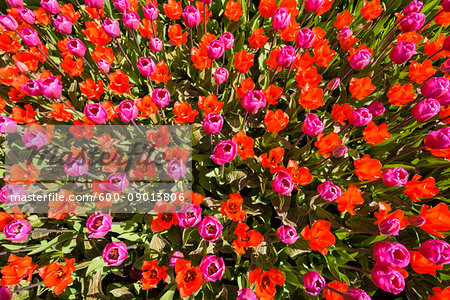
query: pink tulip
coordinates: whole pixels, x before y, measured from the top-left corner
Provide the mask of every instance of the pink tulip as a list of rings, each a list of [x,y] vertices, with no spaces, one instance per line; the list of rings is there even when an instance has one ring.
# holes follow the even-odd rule
[[[339,32],[337,35],[337,40],[340,41],[346,40],[347,38],[351,37],[353,33],[351,29],[347,26],[344,26]]]
[[[347,154],[348,148],[344,145],[337,145],[339,146],[335,146],[332,150],[332,154],[334,158],[338,158],[343,157]]]
[[[125,12],[123,16],[123,22],[126,27],[133,31],[137,29],[139,26],[140,20],[139,16],[136,12],[130,11],[132,12]]]
[[[42,95],[49,98],[54,99],[58,99],[61,97],[62,93],[62,85],[57,76],[50,76],[44,79],[39,79],[39,84]]]
[[[400,28],[400,30],[406,33],[409,32],[415,31],[422,27],[424,25],[426,18],[425,14],[412,12],[404,17],[400,22],[399,24]]]
[[[188,7],[187,5],[183,11],[182,16],[182,17],[185,24],[188,28],[196,27],[200,22],[200,13],[198,9],[194,6],[190,5]]]
[[[94,214],[89,217],[86,223],[87,231],[91,234],[87,237],[92,238],[99,238],[103,237],[108,233],[111,228],[112,221],[112,217],[108,214],[100,213],[96,213],[98,214]]]
[[[13,120],[8,117],[4,116],[0,116],[0,133],[13,133],[17,132],[17,123]]]
[[[138,109],[136,105],[133,101],[129,100],[124,100],[122,101],[121,101],[117,108],[118,114],[122,121],[127,123],[133,120],[137,117],[138,113]]]
[[[405,286],[405,280],[401,273],[393,268],[386,266],[374,265],[376,266],[372,269],[371,276],[373,283],[379,288],[386,292],[394,294],[398,294],[404,290]]]
[[[372,116],[375,117],[380,115],[384,113],[385,111],[385,107],[381,103],[377,101],[373,101],[367,108]]]
[[[425,145],[430,148],[433,149],[445,149],[450,148],[450,127],[446,127],[433,131],[429,131],[428,135],[424,140]]]
[[[112,38],[116,38],[116,37],[120,36],[121,32],[120,31],[120,26],[119,22],[110,18],[106,18],[103,23],[102,26],[102,27],[107,35]]]
[[[392,217],[391,217],[384,219],[379,225],[379,229],[381,234],[386,235],[390,235],[394,236],[398,235],[399,231],[400,231],[401,227],[400,221],[396,218]]]
[[[400,167],[395,167],[397,168],[390,168],[385,170],[382,175],[383,183],[387,186],[391,187],[398,186],[402,186],[406,184],[408,180],[408,174],[406,170]]]
[[[194,226],[201,222],[201,214],[202,210],[200,206],[193,204],[187,204],[182,207],[177,213],[178,221],[178,225],[186,229]]]
[[[298,48],[306,50],[307,49],[311,46],[315,39],[315,35],[313,31],[312,30],[308,28],[304,28],[304,29],[299,30],[297,34],[295,39],[295,43],[297,47]]]
[[[368,109],[363,107],[362,107],[353,111],[350,116],[349,121],[350,124],[356,126],[365,126],[372,121],[372,115]]]
[[[443,9],[444,12],[450,12],[450,0],[442,0],[441,5]]]
[[[187,172],[187,168],[185,164],[182,159],[178,158],[173,158],[168,164],[166,169],[166,173],[170,178],[175,179],[179,179],[183,177],[184,177]]]
[[[34,14],[30,9],[23,7],[22,7],[18,9],[19,18],[26,23],[30,25],[32,25],[34,24],[36,20],[36,16]]]
[[[6,288],[8,287],[0,286],[0,299],[5,300],[11,300],[12,298],[13,293],[10,289]]]
[[[204,279],[211,282],[216,282],[217,280],[221,280],[222,277],[225,271],[225,265],[222,257],[217,258],[215,255],[206,255],[202,260],[200,264],[200,271]]]
[[[213,153],[211,156],[211,158],[214,162],[215,163],[219,165],[223,165],[227,163],[232,161],[236,156],[237,152],[237,144],[232,140],[226,140],[218,143],[214,148]]]
[[[442,64],[440,68],[441,71],[445,73],[450,73],[450,58],[449,58],[443,63]]]
[[[74,157],[72,156],[65,160],[64,169],[65,173],[69,175],[70,176],[77,177],[82,175],[88,172],[89,168],[87,162],[84,158],[80,157]]]
[[[305,290],[306,293],[313,296],[317,296],[325,287],[326,283],[325,278],[316,271],[314,270],[303,274],[302,278]]]
[[[234,38],[233,34],[229,32],[225,32],[220,36],[219,41],[221,41],[223,44],[225,49],[228,50],[232,48],[234,44]]]
[[[450,82],[447,78],[443,77],[433,77],[427,81],[422,85],[421,90],[422,95],[426,98],[432,98],[438,100],[441,105],[445,105],[450,104]]]
[[[245,110],[249,113],[255,113],[261,108],[265,107],[266,105],[266,99],[264,95],[261,91],[255,90],[246,93],[242,99],[241,98],[241,103]]]
[[[340,78],[335,78],[330,81],[329,81],[327,85],[327,89],[332,91],[336,90],[339,86],[340,82]]]
[[[273,17],[272,22],[272,26],[275,31],[283,30],[287,28],[289,26],[291,18],[291,14],[284,8],[281,8],[277,9]]]
[[[294,188],[294,184],[292,180],[292,177],[287,172],[280,170],[276,172],[276,173],[274,181],[272,183],[272,188],[277,194],[282,195],[290,195]]]
[[[418,13],[422,10],[423,6],[423,4],[421,1],[413,0],[404,8],[403,13],[405,16],[410,14],[413,13]]]
[[[8,15],[0,15],[0,24],[6,29],[11,31],[15,31],[17,29],[18,25],[17,21],[11,15],[7,14]]]
[[[121,242],[112,242],[114,243],[107,244],[104,249],[103,248],[102,255],[103,261],[109,265],[110,266],[117,266],[121,265],[126,258],[128,258],[128,253],[126,244],[125,244]]]
[[[397,44],[391,51],[389,55],[390,59],[396,64],[402,64],[408,61],[416,52],[416,46],[413,42],[409,41],[402,41]]]
[[[172,255],[170,261],[169,260],[169,265],[170,267],[174,267],[176,263],[176,262],[178,259],[182,259],[184,258],[184,254],[183,253],[179,251],[175,251]]]
[[[212,40],[207,47],[207,52],[208,58],[214,60],[219,58],[223,56],[225,49],[223,43],[218,40]]]
[[[22,88],[25,93],[30,96],[42,96],[42,91],[41,93],[40,86],[38,80],[34,79],[28,79],[26,82],[21,85]]]
[[[26,192],[25,188],[17,184],[5,184],[0,190],[0,203],[11,203],[18,202],[16,197],[18,196],[21,197],[26,195]]]
[[[379,265],[386,265],[392,267],[404,268],[409,265],[410,259],[410,255],[406,247],[401,244],[397,243],[392,243],[383,241],[379,241],[374,244],[374,249],[373,256],[378,266]]]
[[[31,224],[28,222],[24,220],[15,219],[11,221],[3,228],[3,233],[4,233],[7,240],[10,241],[22,241],[27,239],[31,232]]]
[[[324,125],[321,121],[315,114],[311,113],[307,113],[304,121],[302,125],[302,129],[304,133],[310,136],[315,136],[321,133],[324,129]]]
[[[277,229],[277,236],[281,241],[282,242],[286,244],[292,244],[296,242],[299,237],[297,233],[295,228],[293,226],[285,224],[286,225],[283,225]]]
[[[160,52],[162,49],[162,40],[158,38],[150,38],[149,41],[149,46],[150,50],[156,52]]]
[[[154,73],[156,70],[156,65],[154,61],[149,58],[145,57],[140,57],[137,62],[136,64],[141,75],[145,77],[149,77],[154,74]]]
[[[220,68],[217,68],[214,74],[214,80],[217,85],[219,85],[227,81],[229,76],[229,73],[227,69],[222,67],[218,67]]]
[[[53,24],[56,30],[60,33],[69,35],[72,33],[72,29],[73,25],[71,21],[64,15],[59,13],[57,17],[53,19]]]
[[[108,116],[106,110],[101,104],[97,103],[92,103],[94,104],[89,104],[85,106],[84,111],[85,117],[86,115],[87,119],[97,124],[103,124],[106,120]]]
[[[353,288],[349,288],[344,294],[343,296],[343,300],[371,300],[371,297],[364,291],[360,289]]]
[[[29,27],[24,27],[26,28],[23,28],[20,34],[21,37],[24,44],[29,47],[35,47],[41,44],[38,34],[35,30]]]
[[[7,3],[13,8],[22,8],[24,6],[23,1],[24,0],[7,0]]]
[[[423,100],[418,103],[412,108],[411,113],[415,120],[419,122],[424,122],[439,114],[441,106],[439,102],[437,100],[430,98]]]
[[[42,7],[48,14],[53,15],[60,13],[60,7],[57,1],[58,0],[41,0],[40,3]]]
[[[325,0],[305,0],[305,2],[304,7],[306,11],[312,12],[316,12],[322,5],[324,1]]]
[[[254,292],[249,288],[244,288],[240,290],[237,293],[238,296],[237,296],[236,300],[258,300],[258,299]]]
[[[130,4],[129,4],[128,0],[113,0],[113,4],[115,8],[116,8],[118,12],[123,13],[124,13],[130,8]]]
[[[209,113],[205,118],[204,122],[202,124],[207,134],[213,134],[221,132],[224,121],[222,116],[218,114],[214,113]]]
[[[101,73],[102,72],[104,74],[108,74],[110,70],[110,65],[107,61],[103,59],[99,59],[97,63],[97,66]]]
[[[335,200],[341,196],[342,190],[342,189],[330,181],[326,181],[318,186],[317,189],[318,192],[324,201],[330,202]]]
[[[90,8],[95,9],[99,9],[99,10],[103,8],[104,4],[104,0],[85,0],[85,4]]]
[[[296,57],[296,50],[291,46],[284,46],[278,54],[276,58],[276,61],[278,65],[284,68],[285,67],[289,67],[295,59]]]
[[[440,240],[435,240],[431,239],[424,242],[419,249],[420,254],[421,254],[426,258],[432,262],[437,265],[443,265],[450,264],[450,246],[447,242]]]
[[[166,106],[170,103],[170,94],[167,89],[163,88],[157,88],[153,91],[152,96],[152,100],[158,108],[162,108]]]
[[[152,2],[148,2],[143,8],[144,17],[147,19],[152,20],[156,20],[158,17],[159,10],[156,5]]]
[[[205,216],[200,223],[198,227],[198,230],[201,237],[205,240],[209,242],[214,242],[219,239],[220,236],[222,235],[223,227],[219,220],[216,217],[212,216]]]
[[[122,173],[113,173],[108,176],[106,181],[105,183],[101,183],[100,186],[103,190],[110,192],[123,192],[129,186],[129,182],[126,176],[126,174]]]
[[[87,48],[82,42],[82,41],[76,38],[72,38],[74,39],[70,39],[67,43],[67,46],[69,53],[77,57],[84,57]]]
[[[359,71],[369,64],[371,59],[371,54],[368,50],[364,49],[357,51],[351,58],[349,62],[353,70]]]
[[[32,131],[30,132],[25,133],[22,135],[22,139],[26,147],[35,151],[41,149],[48,144],[48,140],[45,134],[39,131]]]

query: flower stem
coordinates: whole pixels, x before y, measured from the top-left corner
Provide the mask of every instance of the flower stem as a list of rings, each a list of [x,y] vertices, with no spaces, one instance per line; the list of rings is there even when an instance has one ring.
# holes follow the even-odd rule
[[[339,267],[341,267],[357,271],[367,274],[372,274],[369,271],[362,269],[361,268],[347,265],[339,265]]]
[[[164,112],[162,108],[160,108],[161,115],[163,119],[165,124],[167,124],[167,122]]]
[[[247,114],[245,114],[241,128],[241,130],[244,130],[245,128],[245,124],[249,113],[248,112],[247,110],[246,113]]]
[[[35,283],[19,289],[13,291],[13,293],[18,293],[25,290],[31,289],[35,287],[37,287],[44,284],[43,280],[42,282]]]
[[[205,1],[204,4],[204,31],[206,35],[207,31],[207,22],[206,18],[207,20],[206,13],[206,9],[207,5]]]
[[[117,45],[127,60],[130,64],[131,66],[131,61],[126,53],[122,47],[122,46],[119,41],[117,37],[115,39]]]
[[[274,44],[276,36],[277,36],[278,31],[279,30],[275,31],[272,41],[269,52],[268,55],[269,53],[269,57],[270,59],[270,54],[272,51]]]
[[[383,165],[387,164],[399,158],[409,154],[417,151],[422,149],[426,147],[425,145],[422,145],[415,148],[411,149],[399,154],[398,155],[393,157],[394,158],[389,159],[384,162],[383,161]]]
[[[325,285],[325,289],[327,289],[339,295],[343,296],[345,294],[327,285]]]
[[[192,52],[193,46],[193,31],[191,26],[190,31],[190,38],[191,50]]]
[[[132,34],[136,45],[140,55],[142,56],[142,52],[138,43],[136,35],[134,31],[132,29]]]
[[[418,32],[425,28],[430,22],[431,22],[439,15],[444,11],[442,10],[440,11],[436,14],[429,20],[420,28],[416,31]]]

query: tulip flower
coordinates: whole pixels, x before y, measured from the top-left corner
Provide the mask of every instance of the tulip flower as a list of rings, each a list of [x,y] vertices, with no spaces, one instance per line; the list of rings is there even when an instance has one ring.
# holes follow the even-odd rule
[[[87,237],[92,238],[100,238],[104,236],[108,233],[111,228],[112,221],[112,217],[108,214],[100,213],[96,213],[98,214],[92,214],[88,219],[86,223],[87,231],[91,234]]]
[[[222,257],[217,258],[216,255],[206,255],[202,260],[200,264],[200,271],[204,279],[208,281],[215,282],[221,279],[225,271],[225,266],[224,261]]]
[[[373,256],[378,265],[384,265],[392,267],[403,268],[409,264],[410,260],[410,255],[406,247],[401,244],[397,243],[393,243],[382,241],[374,243],[374,249]]]
[[[440,103],[437,100],[430,98],[423,100],[418,103],[412,108],[411,113],[414,119],[419,122],[424,122],[430,119],[435,116],[439,113],[441,107]]]
[[[126,244],[125,244],[121,242],[114,242],[105,246],[105,247],[102,252],[102,257],[104,262],[108,264],[110,266],[117,266],[121,265],[126,258],[128,258],[128,253]]]
[[[97,103],[92,103],[94,104],[89,104],[85,106],[84,111],[84,113],[87,119],[97,124],[102,124],[106,121],[107,117],[107,112],[106,110],[101,104]]]
[[[420,254],[421,254],[426,258],[437,265],[450,264],[450,244],[444,241],[440,240],[435,240],[431,239],[424,242],[419,249]]]
[[[112,38],[116,38],[116,37],[120,36],[121,32],[120,31],[120,26],[119,22],[110,18],[106,18],[103,23],[102,27],[107,35]]]
[[[18,25],[17,21],[11,15],[7,14],[8,15],[0,15],[0,24],[6,29],[11,31],[15,31],[17,29]]]
[[[394,294],[398,294],[404,290],[405,286],[405,280],[402,274],[398,271],[388,266],[381,266],[377,265],[372,269],[371,276],[372,280],[375,285],[381,289],[387,292]]]
[[[36,17],[34,13],[30,9],[23,7],[22,7],[18,9],[19,18],[26,23],[30,25],[32,25],[35,23],[36,19]]]
[[[205,240],[209,242],[214,242],[219,239],[220,236],[222,235],[223,227],[219,220],[216,217],[212,216],[205,216],[200,223],[198,227],[198,230],[201,237]]]
[[[3,228],[3,232],[5,235],[7,240],[10,241],[22,241],[26,239],[27,239],[31,232],[31,224],[28,222],[24,220],[15,219],[11,221],[4,227]]]
[[[307,49],[311,46],[315,39],[315,35],[313,31],[311,29],[307,28],[302,28],[304,29],[299,30],[296,36],[295,40],[295,44],[298,48],[306,50]]]
[[[314,270],[304,274],[302,277],[305,290],[306,293],[313,296],[317,296],[325,287],[326,281],[325,283],[325,278],[316,271]]]
[[[406,170],[400,167],[395,167],[397,168],[391,168],[387,169],[384,171],[382,176],[383,182],[386,186],[392,187],[397,186],[402,186],[406,184],[408,180],[408,174]]]
[[[276,232],[277,236],[281,241],[282,242],[286,244],[292,244],[296,242],[299,237],[299,236],[296,231],[296,230],[293,226],[286,224],[278,228]]]

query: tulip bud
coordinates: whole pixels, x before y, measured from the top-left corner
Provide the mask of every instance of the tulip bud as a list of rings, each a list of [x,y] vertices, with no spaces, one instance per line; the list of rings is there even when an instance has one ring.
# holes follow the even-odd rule
[[[381,234],[386,235],[390,235],[394,236],[398,235],[399,231],[400,231],[401,227],[400,221],[396,218],[391,217],[383,220],[379,225],[379,229]]]
[[[21,86],[25,93],[30,96],[42,96],[42,91],[41,93],[40,86],[38,80],[34,79],[30,79],[26,81],[28,82],[22,84]]]
[[[7,0],[8,5],[9,5],[13,8],[23,8],[24,4],[23,6],[23,0]]]
[[[99,59],[97,63],[98,69],[104,74],[108,74],[110,70],[110,65],[107,61],[103,59]]]
[[[13,293],[10,289],[6,288],[8,287],[0,286],[0,299],[7,300],[11,300],[12,298]]]
[[[156,64],[150,58],[144,57],[140,57],[142,58],[139,58],[136,64],[141,75],[145,77],[150,77],[156,70]]]
[[[264,95],[261,91],[255,90],[247,92],[241,100],[241,104],[248,113],[255,113],[261,108],[266,106],[266,99]]]
[[[170,102],[170,94],[167,89],[163,88],[164,89],[158,88],[157,88],[153,91],[152,96],[152,100],[158,108],[161,108],[167,106]]]
[[[24,27],[26,28],[23,28],[20,35],[24,44],[29,47],[34,47],[38,46],[41,42],[37,33],[34,29],[28,27]]]
[[[284,46],[278,54],[276,58],[276,61],[278,65],[284,68],[290,66],[295,59],[297,54],[295,49],[291,46]]]
[[[437,100],[430,98],[421,101],[412,108],[411,113],[415,120],[419,122],[424,122],[430,119],[439,113],[441,105],[440,104]]]
[[[7,14],[8,15],[0,15],[0,24],[6,29],[10,31],[14,31],[17,29],[18,25],[17,21],[11,15]]]
[[[300,236],[297,234],[296,230],[293,226],[289,225],[282,225],[282,226],[278,228],[276,233],[278,238],[284,243],[287,244],[292,244],[296,242],[299,237]]]
[[[415,48],[416,50],[416,46],[413,42],[409,41],[402,41],[397,44],[391,51],[389,55],[390,59],[396,64],[402,64],[406,62],[416,53]]]
[[[337,89],[340,83],[340,78],[335,78],[330,81],[329,81],[327,85],[327,89],[333,91]]]
[[[305,0],[304,9],[309,12],[316,12],[322,5],[324,1],[325,0]]]
[[[417,13],[413,12],[406,16],[399,22],[400,30],[406,33],[409,32],[415,31],[422,27],[423,26],[426,19],[426,18],[425,14],[421,13]]]
[[[305,292],[313,296],[317,296],[325,287],[326,282],[324,277],[320,275],[317,271],[313,270],[313,271],[305,273],[302,277],[302,279],[304,284]]]
[[[317,190],[320,195],[324,201],[330,202],[335,200],[341,196],[342,189],[330,181],[326,181],[325,183],[320,184],[317,188]]]
[[[276,172],[275,178],[272,184],[272,188],[277,194],[282,195],[290,195],[293,190],[294,186],[294,184],[292,180],[292,177],[286,172],[280,170]]]
[[[347,38],[351,37],[353,33],[352,33],[351,29],[347,26],[344,26],[339,32],[337,35],[337,40],[340,41],[346,40]]]
[[[372,115],[374,117],[378,116],[384,113],[385,111],[385,107],[380,102],[376,101],[375,101],[371,103],[367,108]]]
[[[226,32],[222,34],[219,39],[223,44],[225,49],[228,50],[232,48],[234,43],[234,38],[233,34],[229,32]]]
[[[121,32],[120,31],[120,27],[119,22],[110,18],[106,18],[104,21],[104,24],[103,22],[102,27],[107,35],[112,38],[116,38],[116,37],[120,36]]]
[[[443,45],[443,49],[447,51],[450,51],[450,34],[449,37],[448,35],[444,41]]]
[[[20,72],[24,73],[29,71],[28,67],[26,66],[27,65],[19,61],[16,62],[16,67],[18,68]]]
[[[147,19],[152,20],[156,20],[158,17],[159,10],[156,5],[152,2],[148,2],[143,8],[144,17]]]
[[[58,0],[41,0],[40,3],[42,7],[48,14],[53,15],[60,13],[60,7],[57,1]]]
[[[423,243],[419,249],[420,254],[421,254],[426,258],[432,262],[437,265],[441,265],[450,264],[450,244],[444,241],[440,240],[436,240],[430,239]]]
[[[277,9],[273,17],[272,23],[273,29],[277,31],[286,29],[289,26],[291,18],[291,14],[284,8]]]
[[[205,118],[204,122],[202,124],[207,134],[212,134],[221,132],[224,121],[223,117],[220,115],[216,113],[209,113]]]
[[[315,35],[313,31],[308,28],[304,28],[304,29],[299,30],[297,34],[295,39],[295,43],[297,47],[298,48],[306,50],[307,49],[311,46],[315,39]]]
[[[87,49],[82,42],[82,41],[76,38],[72,38],[74,39],[70,39],[67,43],[67,46],[69,53],[77,57],[84,57],[86,50]]]
[[[419,227],[423,226],[426,222],[426,219],[424,217],[420,216],[412,216],[408,218],[409,224],[414,227]]]
[[[97,103],[92,103],[94,104],[90,104],[86,105],[84,109],[84,113],[87,119],[97,124],[103,124],[106,120],[108,116],[106,110],[101,104]]]
[[[0,116],[0,133],[13,133],[17,132],[17,123],[13,120],[5,116]]]
[[[229,73],[227,69],[222,67],[218,67],[220,68],[217,68],[214,74],[214,80],[217,85],[219,85],[227,81],[229,76]]]
[[[224,47],[223,43],[218,40],[214,40],[207,46],[207,50],[208,58],[213,59],[213,60],[216,59],[221,58],[224,53]]]
[[[104,4],[104,0],[85,0],[85,4],[90,8],[95,9],[99,9],[99,10],[103,8]]]
[[[332,154],[334,158],[338,158],[343,157],[346,155],[348,148],[346,146],[342,145],[337,145],[339,146],[335,146],[332,150]]]
[[[130,6],[128,0],[113,0],[113,4],[116,9],[121,13],[125,13],[129,8]]]
[[[398,167],[394,168],[390,168],[385,170],[382,175],[383,183],[387,186],[391,187],[398,186],[402,186],[406,184],[408,180],[408,174],[406,170],[402,168]]]
[[[440,68],[441,71],[445,73],[450,73],[450,58],[449,58],[443,63],[442,64]]]
[[[364,291],[360,289],[353,288],[349,288],[344,294],[343,296],[343,300],[371,300],[371,297]]]
[[[196,26],[199,25],[200,21],[200,14],[199,10],[195,7],[191,5],[190,5],[186,7],[185,8],[182,14],[182,17],[185,24],[188,28],[191,28]]]
[[[418,13],[422,10],[423,6],[423,4],[421,1],[413,0],[404,8],[403,13],[405,16],[410,14],[413,13]]]
[[[373,282],[376,286],[384,291],[394,294],[398,294],[404,290],[405,286],[405,280],[402,274],[398,271],[388,266],[384,266],[374,265],[376,266],[372,269],[371,276]]]
[[[137,117],[138,113],[138,109],[136,105],[133,101],[129,100],[125,100],[121,101],[117,108],[119,116],[120,117],[122,121],[127,123],[133,120]]]
[[[446,149],[450,147],[450,127],[446,127],[433,131],[429,131],[428,135],[424,140],[425,145],[430,148],[433,149]]]
[[[19,18],[26,23],[30,25],[32,25],[34,24],[36,20],[36,16],[34,14],[30,9],[23,7],[22,7],[18,9]]]
[[[371,122],[372,120],[372,115],[368,109],[363,107],[357,109],[352,112],[349,118],[349,122],[351,125],[358,126],[364,126]]]
[[[201,237],[205,240],[209,242],[213,242],[217,240],[221,235],[223,230],[223,226],[217,218],[213,216],[204,216],[198,227],[198,230]]]
[[[149,46],[150,50],[156,52],[160,52],[162,49],[162,40],[158,38],[154,37],[149,39]]]
[[[353,54],[350,58],[349,62],[352,68],[357,71],[361,70],[363,68],[368,65],[371,59],[371,54],[368,50],[364,49],[362,49]]]
[[[302,125],[302,129],[304,133],[310,136],[315,136],[321,133],[324,129],[324,125],[321,121],[315,114],[311,113],[307,113],[304,121]]]
[[[133,31],[137,29],[139,26],[140,20],[139,16],[136,12],[130,11],[132,12],[125,12],[123,16],[123,22],[126,27]]]
[[[58,78],[55,76],[50,76],[44,79],[39,79],[39,84],[42,95],[49,98],[54,99],[58,99],[61,97],[62,93],[62,85]]]
[[[444,12],[450,12],[450,0],[442,0],[441,5],[443,9]]]
[[[219,165],[223,165],[227,163],[232,161],[236,156],[237,152],[237,144],[232,140],[226,140],[219,142],[214,148],[213,153],[211,156],[211,158],[214,162],[215,163]]]

